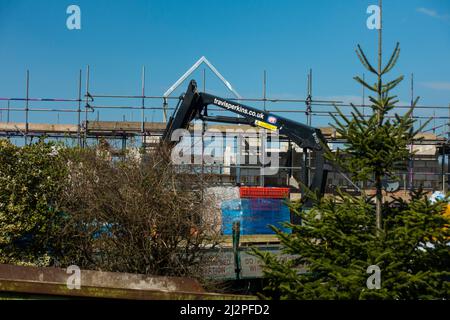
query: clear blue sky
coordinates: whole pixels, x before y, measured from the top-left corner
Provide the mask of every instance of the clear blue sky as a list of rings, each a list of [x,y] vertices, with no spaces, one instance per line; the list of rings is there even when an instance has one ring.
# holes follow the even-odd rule
[[[376,4],[377,0],[346,0],[288,1],[262,0],[132,1],[80,0],[64,1],[0,0],[0,97],[23,97],[25,93],[25,73],[28,68],[31,73],[31,97],[77,98],[78,69],[91,65],[91,93],[140,94],[140,72],[143,65],[147,68],[147,95],[160,95],[204,54],[244,97],[260,97],[262,93],[262,74],[265,69],[268,74],[268,97],[304,98],[306,94],[306,72],[311,67],[314,73],[314,97],[354,100],[361,94],[361,87],[351,78],[364,72],[353,50],[359,42],[371,58],[375,58],[377,32],[366,28],[367,5]],[[384,0],[384,43],[386,60],[396,41],[401,43],[402,55],[391,75],[404,74],[408,80],[403,82],[397,91],[402,101],[409,102],[409,74],[415,72],[415,94],[422,96],[421,104],[447,106],[450,102],[450,0]],[[69,31],[66,27],[66,9],[71,4],[80,5],[82,29]],[[99,117],[104,120],[121,119],[124,114],[127,120],[138,120],[139,113],[102,111]],[[211,73],[207,73],[207,90],[225,96],[230,95]],[[29,120],[39,122],[57,122],[57,115],[33,113]],[[70,103],[56,104],[31,103],[31,108],[54,106],[61,108],[76,107]],[[73,123],[77,117],[60,114],[60,123]],[[148,120],[161,120],[161,112],[148,111]],[[96,100],[97,104],[121,104],[125,101]],[[315,118],[312,125],[326,125],[324,118]],[[10,120],[23,121],[23,115],[16,114]],[[198,71],[194,76],[201,85],[202,72]],[[447,115],[447,110],[437,110],[437,115]],[[130,105],[140,105],[138,100],[126,102]],[[304,121],[304,115],[298,115],[295,120]],[[284,105],[276,104],[274,108],[287,109]],[[148,104],[160,106],[159,100]],[[6,107],[6,102],[0,102],[0,107]],[[24,106],[16,102],[14,106]]]

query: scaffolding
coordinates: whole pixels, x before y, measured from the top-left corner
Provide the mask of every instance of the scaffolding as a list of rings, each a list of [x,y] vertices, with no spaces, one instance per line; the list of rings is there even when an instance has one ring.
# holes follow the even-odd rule
[[[165,129],[165,122],[147,121],[148,112],[162,112],[163,119],[167,119],[166,112],[174,109],[169,102],[178,102],[180,98],[170,96],[174,91],[201,63],[205,63],[226,85],[235,96],[229,99],[238,101],[261,103],[265,111],[277,114],[288,114],[303,115],[306,123],[312,127],[315,117],[323,117],[330,119],[330,114],[337,114],[334,108],[340,108],[349,117],[353,116],[344,111],[350,108],[360,108],[365,117],[370,117],[365,110],[371,107],[365,103],[366,95],[363,87],[361,99],[362,103],[355,104],[337,100],[322,100],[313,98],[313,76],[312,69],[308,70],[307,79],[306,97],[302,99],[292,99],[272,97],[267,96],[267,73],[264,69],[262,80],[262,96],[250,98],[240,96],[204,56],[161,96],[146,95],[146,69],[142,67],[141,78],[140,95],[126,95],[108,94],[92,92],[90,88],[91,69],[87,66],[85,72],[85,85],[83,89],[83,71],[79,70],[76,90],[77,98],[42,98],[30,97],[30,71],[26,71],[25,97],[17,98],[0,97],[0,102],[7,104],[0,107],[0,136],[27,144],[31,143],[35,137],[45,137],[49,139],[68,139],[76,142],[78,146],[85,147],[93,140],[98,142],[99,138],[105,138],[120,141],[122,150],[126,148],[128,139],[140,139],[143,146],[148,141],[147,137],[159,137]],[[425,119],[432,118],[432,126],[426,129],[423,133],[433,133],[426,137],[425,143],[436,147],[441,166],[442,189],[446,190],[450,181],[449,177],[450,149],[450,104],[446,106],[419,105],[413,110],[426,110],[433,114],[432,116],[414,114],[410,116],[420,122]],[[35,123],[30,121],[30,113],[57,114],[59,120],[59,114],[76,114],[76,120],[69,124],[51,123]],[[123,112],[139,112],[139,118],[134,121],[125,121],[125,114],[121,120],[113,121],[100,121],[99,110],[119,110]],[[346,142],[335,135],[330,128],[323,128],[324,136],[333,144],[341,144]],[[414,179],[414,158],[409,163],[408,176],[407,180],[408,188],[412,188]],[[395,107],[400,110],[410,108],[414,100],[414,75],[411,74],[411,105],[401,105]],[[127,103],[114,104],[104,103],[104,99],[139,102],[133,105]],[[303,152],[303,163],[308,163],[310,168],[311,158],[309,153]],[[10,120],[12,112],[25,120],[21,122],[15,122]],[[53,107],[62,103],[70,103],[70,108]],[[448,110],[448,115],[435,115],[438,110]],[[35,103],[52,105],[49,107],[33,107]],[[218,108],[209,108],[208,111],[221,112],[227,112]],[[206,89],[205,69],[203,71],[203,90]],[[281,103],[290,107],[281,109],[276,106]],[[23,103],[23,107],[10,106],[13,103]],[[425,175],[434,173],[420,172]],[[97,119],[91,119],[97,113]]]

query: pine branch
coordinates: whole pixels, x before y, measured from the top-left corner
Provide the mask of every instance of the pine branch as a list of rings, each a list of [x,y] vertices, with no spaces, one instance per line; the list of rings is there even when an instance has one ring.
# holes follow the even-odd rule
[[[373,67],[368,60],[359,44],[357,46],[357,50],[355,50],[356,53],[359,59],[366,69],[375,74],[378,75],[378,72]]]
[[[414,132],[414,136],[415,136],[423,130],[432,120],[431,116],[428,120],[427,118],[427,122],[426,120],[425,123],[424,123]]]
[[[357,119],[351,123],[353,124],[351,125],[356,125],[360,130],[360,132],[364,132],[365,131],[363,126],[360,120],[359,118],[358,120],[358,115],[354,112],[352,110],[351,114],[354,119]]]
[[[399,84],[404,78],[404,76],[401,76],[396,79],[387,83],[387,84],[382,85],[382,91],[380,92],[384,93],[382,94],[387,93]]]
[[[336,105],[334,105],[336,111],[339,115],[339,117],[345,121],[347,125],[343,125],[337,118],[334,114],[330,113],[329,113],[331,117],[335,120],[338,125],[343,128],[347,127],[351,120],[348,119]]]
[[[397,98],[397,95],[393,96],[391,96],[387,98],[386,103],[386,105],[392,106],[396,106],[394,105],[396,104],[400,101],[399,100],[395,98]],[[394,100],[392,99],[396,99],[397,100]]]
[[[350,105],[351,105],[353,109],[356,113],[358,115],[359,119],[361,119],[363,123],[366,123],[365,117],[364,116],[353,103],[350,103]]]
[[[330,115],[334,120],[336,122],[337,126],[333,124],[330,124],[331,127],[337,131],[337,133],[342,134],[342,131],[343,133],[345,129],[343,129],[347,127],[341,123],[337,118],[336,116],[330,113]]]
[[[363,80],[358,76],[354,76],[356,77],[352,78],[368,89],[374,92],[378,92],[377,87],[375,85],[373,86],[370,85]]]
[[[387,64],[384,69],[383,69],[381,74],[383,75],[387,73],[395,66],[400,54],[399,42],[397,42],[396,46]]]
[[[373,97],[369,96],[369,100],[372,104],[372,108],[375,112],[382,111],[383,111],[383,107],[384,109],[382,102],[377,99],[376,99]]]

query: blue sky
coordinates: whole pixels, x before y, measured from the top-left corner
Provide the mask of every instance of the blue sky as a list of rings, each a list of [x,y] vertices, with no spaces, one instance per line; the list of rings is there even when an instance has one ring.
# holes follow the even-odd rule
[[[309,68],[313,68],[314,78],[313,94],[315,98],[325,99],[358,100],[362,89],[352,78],[365,72],[354,52],[356,45],[361,44],[371,59],[376,57],[377,32],[366,28],[367,8],[377,0],[315,1],[262,0],[132,1],[80,0],[64,1],[0,0],[0,97],[23,97],[25,93],[25,73],[28,68],[31,73],[30,97],[77,98],[78,69],[91,65],[91,93],[139,95],[140,89],[141,68],[145,64],[147,71],[147,95],[162,95],[200,56],[206,56],[243,97],[261,97],[263,69],[268,71],[267,95],[271,97],[306,98],[306,74]],[[450,102],[450,0],[384,0],[384,45],[385,60],[398,40],[402,51],[397,67],[391,72],[391,78],[402,73],[408,78],[396,90],[402,102],[409,102],[409,74],[415,73],[415,93],[422,97],[421,104],[447,106]],[[77,119],[75,115],[32,113],[29,121],[72,123]],[[81,8],[81,30],[68,30],[66,26],[67,6],[75,4]],[[104,120],[139,119],[139,113],[100,110],[100,118]],[[231,95],[211,73],[207,72],[206,90],[225,97]],[[95,100],[98,105],[139,105],[139,101],[105,100]],[[34,102],[31,107],[76,108],[69,103],[47,104]],[[147,111],[147,120],[161,121],[161,111]],[[271,109],[304,108],[303,104],[293,105],[273,104]],[[315,117],[312,125],[326,125],[328,119]],[[202,68],[192,76],[202,85]],[[23,114],[14,114],[10,120],[23,121]],[[448,111],[436,109],[436,115],[447,115]],[[294,119],[305,122],[304,115],[298,114]],[[161,101],[152,101],[147,105],[160,106]],[[22,107],[24,103],[14,102],[13,106]],[[175,94],[181,93],[185,88],[184,84]],[[1,101],[0,106],[6,108],[6,102]],[[2,121],[6,118],[3,110]]]

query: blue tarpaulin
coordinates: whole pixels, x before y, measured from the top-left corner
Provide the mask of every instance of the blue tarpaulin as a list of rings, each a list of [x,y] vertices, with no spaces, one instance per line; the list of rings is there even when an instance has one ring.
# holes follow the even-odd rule
[[[240,222],[242,235],[269,234],[275,234],[269,227],[269,225],[273,225],[285,232],[289,232],[291,229],[284,228],[281,223],[290,221],[290,210],[283,199],[274,199],[258,198],[256,199],[236,199],[225,201],[221,204],[222,216],[222,231],[224,235],[231,235],[233,221],[239,220]]]

